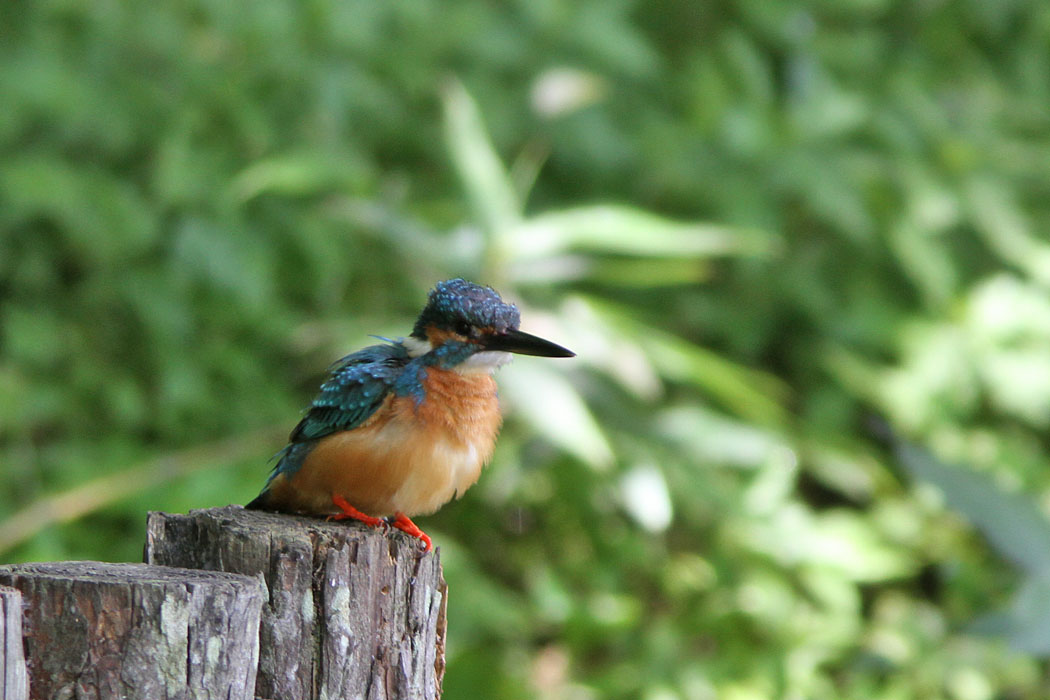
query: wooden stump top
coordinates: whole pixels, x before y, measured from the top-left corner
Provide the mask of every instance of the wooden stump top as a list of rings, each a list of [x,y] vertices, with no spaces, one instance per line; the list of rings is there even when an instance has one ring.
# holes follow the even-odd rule
[[[441,572],[438,551],[424,552],[422,542],[396,530],[369,528],[357,523],[246,510],[236,505],[181,514],[150,513],[148,525],[146,562],[263,576],[269,591],[260,626],[260,654],[257,696],[285,700],[313,700],[319,698],[417,698],[429,700],[439,697],[444,665],[446,585]]]
[[[111,584],[120,586],[137,585],[171,585],[185,587],[204,584],[239,588],[248,586],[260,589],[259,582],[243,575],[214,571],[175,567],[150,565],[142,563],[112,563],[93,561],[57,561],[47,562],[0,565],[0,580],[5,581],[5,585],[19,587],[7,581],[19,581],[23,579],[51,579],[92,584]]]
[[[24,637],[32,698],[140,698],[144,700],[253,698],[257,665],[259,617],[266,592],[258,578],[225,573],[145,565],[75,561],[0,566],[0,583],[19,589],[25,601]]]

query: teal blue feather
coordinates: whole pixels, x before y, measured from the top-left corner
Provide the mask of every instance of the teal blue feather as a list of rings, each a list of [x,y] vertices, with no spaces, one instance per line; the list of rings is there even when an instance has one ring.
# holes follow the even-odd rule
[[[352,429],[362,424],[378,409],[394,386],[410,359],[406,348],[399,342],[368,347],[347,356],[332,365],[328,379],[324,382],[307,413],[291,433],[290,442],[295,443],[318,439],[335,432]]]
[[[276,456],[277,462],[267,482],[267,488],[277,475],[282,474],[289,477],[300,469],[305,459],[321,439],[333,433],[357,427],[369,419],[395,389],[395,384],[406,384],[402,376],[410,358],[404,345],[399,342],[370,346],[342,358],[330,367],[328,377],[305,415],[291,433],[288,445]],[[250,508],[263,508],[267,506],[268,490],[265,486],[261,494],[246,506]]]

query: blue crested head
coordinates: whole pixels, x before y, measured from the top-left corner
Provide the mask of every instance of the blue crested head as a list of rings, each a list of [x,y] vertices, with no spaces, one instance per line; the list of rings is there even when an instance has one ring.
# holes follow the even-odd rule
[[[490,287],[479,285],[457,278],[438,283],[429,295],[427,304],[421,313],[412,331],[414,337],[425,341],[429,329],[454,332],[469,337],[471,329],[486,329],[497,333],[517,329],[520,324],[520,313],[515,305],[504,302],[498,293]]]
[[[429,294],[428,301],[415,323],[411,336],[415,352],[432,356],[434,361],[443,366],[456,366],[475,354],[485,352],[517,353],[553,357],[570,357],[574,355],[571,351],[532,335],[519,331],[520,315],[516,305],[505,302],[494,289],[458,278],[439,282]]]

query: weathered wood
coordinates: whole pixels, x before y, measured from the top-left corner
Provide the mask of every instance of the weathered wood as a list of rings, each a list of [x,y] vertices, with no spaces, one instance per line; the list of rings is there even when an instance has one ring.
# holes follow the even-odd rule
[[[271,595],[264,607],[260,632],[260,657],[257,696],[283,700],[318,700],[322,698],[426,699],[439,698],[444,665],[446,587],[437,552],[424,553],[422,543],[395,530],[387,532],[350,523],[245,510],[239,506],[193,511],[187,515],[150,513],[146,557],[147,562],[264,576]]]
[[[0,566],[0,583],[19,589],[26,602],[24,629],[31,698],[99,698],[206,700],[253,698],[258,654],[258,623],[265,590],[259,579],[220,573],[138,564],[111,564],[95,562],[56,562]]]
[[[27,672],[24,656],[22,632],[22,596],[18,590],[6,587],[0,587],[0,697],[4,700],[24,700],[28,697]]]

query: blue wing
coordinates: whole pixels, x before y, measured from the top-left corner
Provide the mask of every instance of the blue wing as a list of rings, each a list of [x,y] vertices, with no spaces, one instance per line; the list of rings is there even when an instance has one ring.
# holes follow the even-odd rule
[[[319,439],[336,432],[353,429],[367,420],[383,403],[392,391],[410,358],[401,342],[367,347],[343,358],[332,365],[329,375],[305,415],[289,436],[289,444],[277,455],[278,461],[261,494],[245,507],[266,509],[271,506],[269,487],[278,474],[289,476],[297,472]]]
[[[328,378],[323,384],[307,413],[292,432],[289,439],[292,444],[315,440],[336,432],[353,429],[363,423],[381,406],[410,358],[404,346],[399,343],[371,346],[347,356],[333,364]]]

